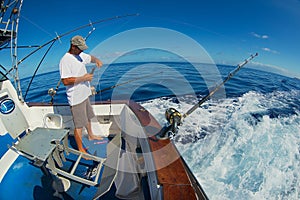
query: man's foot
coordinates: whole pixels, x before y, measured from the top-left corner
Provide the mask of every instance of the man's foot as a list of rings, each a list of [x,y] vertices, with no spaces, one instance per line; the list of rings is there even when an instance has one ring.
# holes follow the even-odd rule
[[[87,155],[87,148],[79,148],[78,150],[83,153],[86,153]]]
[[[87,149],[88,148],[82,148],[84,149],[79,149],[79,151],[83,153],[88,154]],[[82,155],[82,158],[86,160],[91,160],[91,158],[85,155]]]
[[[90,135],[89,133],[88,138],[90,140],[102,140],[104,139],[100,136],[96,135]]]

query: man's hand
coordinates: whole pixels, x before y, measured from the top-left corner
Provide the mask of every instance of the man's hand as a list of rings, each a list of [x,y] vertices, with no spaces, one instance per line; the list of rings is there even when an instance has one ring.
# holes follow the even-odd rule
[[[99,68],[102,67],[103,63],[97,58],[95,56],[91,56],[91,62],[97,64],[95,65]]]
[[[95,65],[96,63],[96,65],[98,68],[102,67],[103,63],[98,59],[97,58]]]
[[[84,81],[91,81],[93,78],[93,74],[88,73],[84,75],[83,78]]]

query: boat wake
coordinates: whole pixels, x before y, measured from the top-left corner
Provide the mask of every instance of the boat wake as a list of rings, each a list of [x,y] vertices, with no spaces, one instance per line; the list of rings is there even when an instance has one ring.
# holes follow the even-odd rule
[[[175,144],[197,178],[210,199],[300,199],[299,189],[300,181],[300,108],[299,104],[300,90],[278,91],[266,94],[250,91],[239,97],[228,98],[221,100],[210,100],[188,117],[179,128],[179,133],[174,139]],[[172,107],[183,113],[195,103],[188,97],[184,97],[179,101],[163,98],[151,100],[141,104],[152,113],[162,126],[166,122],[162,110]]]

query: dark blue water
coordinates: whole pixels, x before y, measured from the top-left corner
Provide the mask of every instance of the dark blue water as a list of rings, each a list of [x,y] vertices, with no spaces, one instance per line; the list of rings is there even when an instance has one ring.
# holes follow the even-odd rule
[[[96,70],[94,74],[94,78],[91,85],[94,86],[99,93],[94,98],[94,100],[123,99],[123,98],[130,99],[140,102],[162,97],[171,97],[184,95],[195,94],[200,98],[207,94],[209,89],[203,79],[216,79],[212,87],[220,83],[220,79],[213,77],[215,72],[210,75],[210,71],[205,72],[205,74],[200,74],[191,63],[162,63],[133,63],[113,64]],[[242,68],[232,79],[225,84],[226,97],[238,97],[250,91],[254,91],[265,94],[277,91],[285,91],[300,90],[300,80],[295,78],[291,78],[268,72],[260,71],[254,69]],[[45,74],[37,75],[34,79],[26,97],[26,102],[48,102],[52,99],[48,94],[48,89],[56,87],[59,80],[59,70]],[[54,102],[67,103],[64,84],[60,83]],[[218,65],[217,67],[224,80],[230,72],[236,68],[234,66]],[[30,79],[26,78],[21,80],[23,88],[22,91],[25,92],[28,86]],[[199,70],[211,67],[204,64],[194,64]],[[192,89],[186,90],[186,84],[190,85]],[[161,68],[160,65],[168,66],[166,68]],[[174,88],[176,88],[177,92],[173,92]],[[176,70],[176,72],[171,72],[171,70]],[[183,76],[183,78],[178,78],[178,76]],[[92,67],[90,65],[88,72]]]

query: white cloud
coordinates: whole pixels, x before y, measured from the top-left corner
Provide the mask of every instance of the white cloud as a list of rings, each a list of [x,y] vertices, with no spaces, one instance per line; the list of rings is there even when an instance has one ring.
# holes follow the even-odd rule
[[[275,50],[271,50],[270,48],[265,47],[261,49],[264,51],[269,52],[275,54],[281,54],[279,52]]]
[[[253,61],[249,64],[249,68],[252,68],[264,71],[266,71],[279,74],[282,75],[290,77],[296,77],[300,78],[300,75],[289,71],[286,69],[282,67],[270,64],[267,64]]]
[[[267,35],[261,35],[254,32],[251,32],[251,35],[257,38],[263,39],[267,39],[270,37]]]
[[[257,62],[253,61],[251,62],[254,66],[262,68],[276,69],[275,70],[283,71],[287,72],[284,68],[274,65]]]

